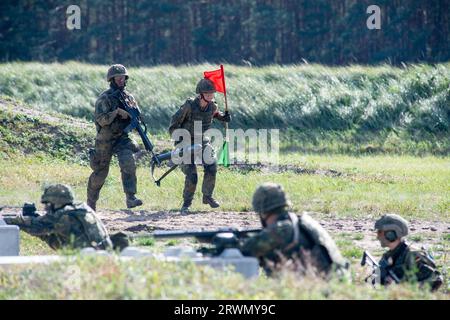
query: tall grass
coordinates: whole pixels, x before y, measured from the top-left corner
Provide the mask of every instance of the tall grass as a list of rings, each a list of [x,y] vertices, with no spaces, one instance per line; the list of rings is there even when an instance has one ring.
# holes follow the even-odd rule
[[[147,258],[124,262],[112,257],[95,257],[77,256],[70,262],[56,263],[46,266],[33,266],[33,270],[26,266],[4,272],[0,271],[0,280],[2,284],[0,299],[250,299],[254,300],[299,299],[313,300],[336,299],[368,299],[385,300],[408,299],[449,299],[444,290],[433,294],[413,284],[406,284],[377,289],[372,288],[361,280],[360,269],[355,275],[355,280],[353,284],[347,281],[341,282],[334,280],[327,282],[313,278],[299,278],[295,274],[286,272],[277,278],[269,278],[262,276],[255,279],[245,279],[239,274],[229,271],[216,271],[210,268],[196,266],[193,262],[186,261],[178,264]]]
[[[384,151],[383,145],[387,139],[392,151],[401,152],[395,149],[397,140],[405,144],[405,150],[414,154],[415,148],[448,154],[449,150],[450,113],[448,107],[450,103],[450,64],[431,65],[413,65],[403,69],[389,66],[369,67],[356,66],[332,68],[318,65],[272,66],[257,68],[225,66],[226,71],[229,107],[233,115],[232,128],[278,128],[291,130],[290,135],[282,135],[292,144],[311,150],[316,150],[311,145],[317,146],[330,139],[336,151],[346,151],[340,144],[349,146],[353,144],[368,145],[370,151]],[[78,117],[92,119],[93,105],[97,97],[108,86],[105,80],[106,66],[70,62],[65,64],[11,63],[0,65],[0,93],[18,99],[43,110],[54,110]],[[152,132],[166,130],[173,112],[189,97],[194,95],[195,86],[203,71],[213,69],[218,66],[202,65],[176,67],[167,65],[149,68],[130,68],[130,78],[128,87],[137,99]],[[223,98],[218,95],[216,99],[223,109]],[[417,145],[424,140],[426,145]],[[325,150],[330,144],[324,143]]]

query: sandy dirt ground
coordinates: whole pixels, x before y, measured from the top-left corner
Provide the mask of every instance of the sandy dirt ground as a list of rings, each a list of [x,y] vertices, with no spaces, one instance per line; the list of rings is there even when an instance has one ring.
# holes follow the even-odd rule
[[[109,210],[101,209],[96,213],[105,224],[110,233],[121,231],[131,234],[141,234],[158,230],[213,230],[221,228],[254,229],[262,227],[256,212],[195,211],[183,216],[177,211],[118,210]],[[364,250],[375,251],[381,250],[373,230],[374,218],[339,218],[325,217],[319,213],[309,212],[331,235],[336,240],[350,240],[356,246]],[[410,220],[410,234],[407,240],[418,248],[422,246],[428,249],[432,246],[446,256],[450,255],[450,248],[448,238],[450,231],[450,223],[441,221]],[[5,208],[0,214],[19,214],[20,209],[9,209]]]
[[[164,211],[126,210],[117,211],[107,210],[101,210],[97,213],[111,232],[122,231],[133,233],[151,232],[155,230],[211,230],[219,228],[259,228],[261,225],[256,213],[252,212],[236,212],[204,211],[192,212],[191,214],[184,216],[175,211],[171,212]],[[320,214],[314,213],[309,213],[312,217],[316,218],[319,222],[333,237],[344,233],[350,235],[350,241],[352,236],[361,235],[355,240],[359,247],[369,250],[380,250],[379,244],[375,237],[373,230],[374,220],[370,218],[323,218]],[[420,236],[420,245],[430,246],[438,242],[442,242],[442,237],[446,234],[450,234],[450,223],[439,221],[410,220],[410,237]],[[442,250],[448,250],[448,247]]]

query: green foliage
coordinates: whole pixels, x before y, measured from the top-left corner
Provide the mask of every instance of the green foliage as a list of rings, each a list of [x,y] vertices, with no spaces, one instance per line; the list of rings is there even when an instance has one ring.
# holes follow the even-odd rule
[[[139,238],[133,241],[133,245],[140,246],[154,246],[155,242],[155,239],[151,238]]]
[[[450,146],[450,116],[447,111],[450,100],[448,91],[450,64],[442,64],[434,66],[414,65],[401,69],[388,66],[370,67],[357,66],[334,68],[329,68],[317,65],[297,66],[269,66],[262,68],[226,66],[228,99],[233,118],[230,128],[280,128],[281,150],[295,150],[318,153],[368,153],[449,154]],[[104,78],[108,66],[90,65],[71,62],[62,64],[16,63],[0,64],[0,72],[4,75],[0,80],[0,87],[4,95],[24,102],[32,107],[46,112],[55,111],[76,117],[92,120],[94,102],[98,96],[108,86]],[[144,120],[148,123],[151,135],[164,135],[167,140],[166,130],[172,115],[187,98],[193,96],[196,82],[202,77],[202,72],[218,66],[204,64],[193,66],[162,66],[150,68],[130,68],[130,78],[128,87],[137,99],[143,112]],[[219,107],[223,109],[222,95],[216,94]],[[62,139],[60,146],[69,143]],[[94,134],[95,130],[92,124],[90,131]]]
[[[288,163],[296,168],[306,168],[319,173],[299,174],[290,171],[278,173],[270,172],[250,171],[245,175],[231,169],[219,168],[215,196],[222,203],[221,211],[244,211],[243,215],[252,215],[251,196],[258,185],[267,181],[274,181],[283,185],[290,197],[295,211],[313,211],[325,216],[342,217],[376,217],[387,212],[397,213],[407,218],[424,218],[438,220],[448,220],[450,191],[447,184],[450,179],[449,158],[427,157],[419,158],[408,156],[364,156],[358,157],[327,155],[306,155],[298,153],[290,153],[282,156],[280,160],[282,164]],[[30,157],[16,156],[12,159],[0,159],[0,203],[20,205],[27,201],[36,201],[42,195],[42,186],[47,183],[66,183],[73,186],[76,198],[83,200],[86,193],[86,183],[92,170],[87,164],[69,162],[45,157],[38,159]],[[139,197],[144,201],[143,210],[178,211],[181,205],[184,176],[179,168],[169,175],[160,188],[155,186],[146,167],[141,165],[137,170]],[[113,163],[109,173],[108,182],[102,189],[102,195],[97,203],[98,208],[123,209],[124,200],[119,167]],[[202,204],[201,193],[197,192],[194,198],[192,210],[197,211],[210,210],[208,206]],[[338,176],[328,176],[320,172],[329,169],[342,173]],[[203,178],[202,170],[199,170],[200,183]]]
[[[421,242],[423,239],[422,235],[413,235],[408,238],[415,242]]]
[[[342,255],[346,258],[351,259],[357,258],[355,259],[361,259],[362,256],[364,251],[363,249],[356,247],[348,247],[350,248],[346,248],[341,251]]]
[[[364,239],[364,234],[360,233],[356,233],[358,234],[354,234],[352,238],[354,239],[352,240],[360,240]]]
[[[374,289],[356,278],[354,284],[337,280],[325,281],[314,278],[300,278],[290,272],[285,272],[278,278],[259,277],[255,279],[245,279],[240,275],[229,270],[217,271],[207,267],[198,266],[188,261],[177,263],[160,261],[152,258],[144,258],[125,262],[112,257],[95,257],[79,256],[65,262],[33,266],[32,272],[29,266],[21,266],[7,272],[0,270],[0,299],[146,299],[249,299],[253,300],[298,299],[382,299],[390,300],[403,299],[449,299],[443,292],[431,294],[428,290],[421,290],[415,284],[405,284],[386,288]]]
[[[33,154],[39,157],[45,155],[56,159],[86,162],[87,158],[87,148],[92,145],[95,138],[95,129],[90,128],[87,123],[59,114],[53,112],[49,114],[28,108],[24,107],[24,104],[6,97],[0,97],[0,154],[8,155],[12,157],[17,154]]]

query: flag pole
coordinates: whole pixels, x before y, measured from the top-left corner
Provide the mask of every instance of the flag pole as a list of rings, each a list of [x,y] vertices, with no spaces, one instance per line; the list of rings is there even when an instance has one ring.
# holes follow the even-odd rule
[[[225,77],[223,65],[221,63],[220,67],[222,75],[222,79],[224,91],[225,110],[226,111],[228,111],[227,96],[225,81]],[[228,124],[229,123],[225,122],[225,141],[228,142],[229,142],[228,133]]]

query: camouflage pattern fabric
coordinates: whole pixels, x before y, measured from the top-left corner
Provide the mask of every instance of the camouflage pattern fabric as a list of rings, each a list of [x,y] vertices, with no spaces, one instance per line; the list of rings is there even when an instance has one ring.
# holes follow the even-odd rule
[[[197,168],[195,164],[184,164],[180,166],[182,171],[185,175],[185,183],[183,193],[183,198],[186,203],[191,203],[194,196],[198,180]],[[204,164],[204,176],[202,184],[202,191],[203,195],[208,196],[212,196],[213,192],[215,188],[217,168],[217,163],[211,164]]]
[[[399,278],[401,282],[413,282],[417,281],[421,284],[429,284],[432,290],[438,289],[443,282],[443,279],[437,269],[433,258],[424,250],[412,248],[403,240],[397,247],[392,250],[387,251],[382,257],[380,261],[381,277],[381,283],[386,285],[389,270],[393,271],[395,275]]]
[[[136,167],[134,155],[139,149],[138,144],[122,131],[130,124],[130,118],[124,119],[117,115],[117,111],[121,103],[113,94],[115,90],[113,87],[102,93],[95,104],[95,122],[97,129],[97,135],[95,143],[95,150],[90,151],[90,164],[93,171],[89,179],[87,190],[88,203],[94,203],[98,200],[100,191],[105,181],[109,171],[109,167],[113,154],[117,155],[121,172],[123,188],[124,192],[128,195],[134,195],[137,191]],[[137,104],[133,96],[124,90],[125,97],[130,106],[138,108]]]
[[[221,121],[225,120],[224,119],[224,114],[218,111],[218,107],[215,102],[211,102],[207,105],[205,109],[201,109],[200,104],[200,98],[198,97],[194,99],[188,99],[172,117],[171,122],[169,128],[169,132],[172,136],[173,131],[180,128],[185,129],[190,133],[191,137],[191,142],[189,143],[194,143],[194,121],[200,121],[202,125],[202,130],[198,134],[196,138],[200,141],[205,140],[204,133],[206,131],[211,127],[212,121],[215,118]]]
[[[112,244],[106,229],[102,222],[96,215],[94,211],[84,203],[80,204],[67,205],[57,210],[47,212],[47,214],[38,217],[20,216],[3,218],[7,224],[13,224],[19,226],[20,229],[32,235],[40,238],[48,244],[53,249],[60,249],[64,247],[79,248],[92,247],[96,249],[112,249]]]
[[[204,132],[210,128],[214,118],[223,121],[225,116],[219,111],[217,106],[214,102],[210,102],[203,111],[200,106],[200,100],[198,97],[195,99],[188,99],[173,116],[169,128],[169,133],[172,134],[177,129],[185,129],[191,134],[191,141],[182,142],[188,144],[193,144],[195,138],[202,142],[202,157],[204,150],[207,150],[210,159],[214,158],[214,163],[205,163],[204,159],[201,161],[204,168],[204,177],[202,187],[202,193],[206,196],[212,196],[215,186],[217,169],[217,165],[215,159],[215,152],[209,141],[209,138],[204,136]],[[183,194],[185,202],[190,203],[193,198],[198,180],[197,168],[193,158],[191,164],[184,164],[180,166],[182,171],[185,175],[185,184]],[[194,136],[194,121],[201,121],[202,131],[197,133],[197,137]],[[177,140],[176,144],[181,142]]]
[[[113,77],[118,76],[126,76],[127,80],[129,76],[126,67],[121,64],[114,64],[108,69],[106,79],[107,81],[111,81]]]
[[[293,247],[294,229],[294,225],[287,212],[280,215],[276,223],[265,228],[259,234],[244,241],[241,245],[241,250],[244,255],[249,256],[253,256],[259,258],[262,266],[269,275],[282,266],[285,262],[290,260],[300,264],[301,269],[305,271],[311,271],[317,275],[327,276],[333,271],[343,271],[348,268],[334,242],[325,230],[318,224],[312,224],[308,221],[305,223],[302,222],[302,216],[298,217],[299,222],[296,227],[299,228],[298,239],[297,243]],[[325,246],[316,240],[323,237],[327,234],[326,241],[330,241],[333,243]],[[315,232],[317,236],[311,234],[311,228],[316,228]],[[309,230],[304,229],[303,224],[309,225]],[[330,248],[337,252],[329,252]],[[338,261],[332,261],[338,257]],[[308,217],[309,221],[313,218]]]

